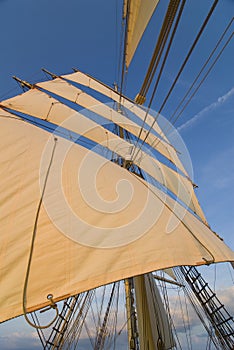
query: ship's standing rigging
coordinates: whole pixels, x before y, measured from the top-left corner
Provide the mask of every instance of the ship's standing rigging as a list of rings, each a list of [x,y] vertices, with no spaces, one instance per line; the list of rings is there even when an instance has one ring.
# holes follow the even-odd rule
[[[120,292],[121,282],[116,282],[109,287],[105,287],[101,297],[96,295],[95,290],[77,294],[65,300],[62,306],[58,317],[48,338],[42,333],[38,322],[37,315],[32,315],[41,340],[45,349],[55,348],[79,348],[79,337],[85,328],[90,340],[91,348],[96,349],[115,348],[118,337],[121,333],[122,327],[126,325],[129,333],[128,342],[129,349],[165,349],[181,347],[170,312],[168,297],[165,286],[168,281],[166,276],[154,276],[151,272],[137,277],[125,278],[125,288],[127,312],[126,321],[120,326],[117,319],[118,303]],[[139,128],[132,120],[129,126],[125,125],[125,109],[127,104],[132,102],[123,96],[126,68],[125,57],[127,53],[127,46],[126,42],[129,31],[125,29],[124,55],[119,93],[108,88],[94,79],[78,71],[70,75],[58,76],[53,73],[51,82],[45,82],[34,84],[30,84],[17,78],[21,86],[30,90],[20,97],[22,105],[18,104],[17,97],[1,102],[2,113],[6,118],[27,119],[26,115],[35,117],[31,122],[38,126],[39,117],[54,124],[64,121],[58,114],[71,116],[72,111],[70,106],[65,108],[63,104],[57,100],[58,95],[62,98],[84,107],[99,115],[107,117],[109,112],[103,107],[100,111],[92,107],[93,99],[70,83],[73,82],[96,89],[104,93],[107,92],[115,102],[111,117],[115,125],[105,131],[102,127],[98,127],[99,134],[92,134],[89,129],[94,126],[84,118],[80,116],[81,120],[86,123],[83,133],[85,139],[79,140],[81,144],[87,142],[97,142],[101,139],[102,146],[110,150],[112,155],[111,161],[133,174],[137,174],[137,179],[144,181],[144,174],[148,172],[153,177],[149,164],[142,162],[142,158],[149,160],[144,146],[148,140],[150,147],[160,145],[164,152],[171,146],[166,138],[166,130],[160,130],[157,137],[152,131],[157,126],[156,118],[152,120],[150,109],[172,41],[168,44],[161,69],[155,84],[148,107],[145,111],[134,107],[139,114],[141,110],[141,123]],[[190,294],[194,309],[197,309],[196,297],[203,307],[198,312],[202,321],[204,314],[208,315],[208,321],[205,325],[211,340],[216,348],[231,349],[233,345],[233,318],[219,301],[194,267],[188,268],[177,268],[176,276],[183,276],[180,282],[169,280],[180,288],[184,288],[183,283],[187,283],[194,295]],[[181,13],[185,2],[170,1],[167,14],[164,21],[166,30],[161,36],[160,40],[164,39],[163,44],[157,44],[153,60],[150,65],[147,76],[153,71],[153,75],[145,80],[141,90],[137,97],[137,102],[145,102],[146,94],[156,71],[154,66],[158,51],[161,59],[171,28],[173,37],[173,20],[176,20],[176,9]],[[159,110],[161,112],[169,97],[193,49],[218,2],[214,1],[213,5],[184,62]],[[203,237],[197,238],[195,233],[191,231],[191,235],[196,241],[203,256],[205,263],[209,264],[219,259],[211,248],[207,248],[203,243]],[[189,206],[192,211],[207,225],[200,212],[200,205],[194,198],[190,204],[185,194],[178,192],[172,185],[168,190],[176,195]],[[182,185],[191,179],[182,176],[183,170],[175,152],[172,159],[180,169],[179,176]],[[132,1],[126,1],[125,6],[125,23],[129,26]],[[162,303],[154,279],[161,280],[164,299]],[[95,338],[90,329],[90,324],[85,320],[92,316],[95,327]],[[115,149],[117,140],[114,135],[119,136],[122,141],[122,146],[130,149]],[[96,308],[97,319],[94,315],[93,305],[95,298],[101,300],[101,306]],[[79,132],[76,126],[64,124],[74,133]],[[37,107],[38,100],[46,108],[42,113]],[[162,165],[172,180],[174,173]],[[49,305],[58,310],[52,296]],[[192,348],[191,340],[187,339],[188,348]],[[77,137],[73,134],[69,134],[70,140]],[[44,124],[44,128],[53,128],[53,126]],[[59,138],[64,130],[58,130]],[[152,185],[160,179],[153,179]],[[215,333],[210,329],[212,323]],[[233,33],[226,42],[230,42]],[[149,128],[144,130],[148,122]],[[174,29],[179,24],[175,22]],[[53,95],[47,97],[48,92]],[[141,151],[141,158],[137,157]],[[36,102],[33,106],[30,101]],[[190,227],[186,222],[185,227]],[[143,319],[142,325],[139,318]],[[110,329],[114,331],[112,336]],[[170,274],[175,277],[171,270]]]

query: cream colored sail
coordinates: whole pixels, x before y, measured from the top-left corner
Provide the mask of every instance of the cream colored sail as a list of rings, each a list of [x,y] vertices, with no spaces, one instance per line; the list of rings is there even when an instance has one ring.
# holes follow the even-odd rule
[[[81,135],[111,150],[125,159],[130,155],[134,146],[91,120],[55,99],[36,89],[32,89],[26,93],[2,102],[3,106],[49,121]],[[197,199],[191,182],[186,178],[182,176],[169,167],[163,164],[142,151],[134,159],[134,164],[136,164],[173,193],[193,211],[200,217],[202,221],[206,223],[206,219]],[[98,110],[102,115],[102,109],[106,110],[107,106],[100,104]],[[114,111],[117,119],[121,115]],[[39,86],[48,86],[48,83],[43,83]],[[55,85],[56,81],[51,81],[49,82]],[[61,86],[60,91],[61,94]]]
[[[126,52],[126,66],[128,67],[130,64],[139,43],[143,34],[152,15],[159,1],[160,0],[125,0],[125,12],[127,17],[128,15],[127,22],[127,29]]]
[[[2,106],[11,109],[35,116],[39,117],[48,121],[54,120],[57,124],[62,122],[66,118],[71,117],[76,111],[63,104],[57,100],[36,89],[33,89],[25,93],[1,102]],[[129,131],[136,136],[138,136],[141,128],[134,122],[106,105],[101,103],[85,93],[78,91],[78,96],[76,99],[76,103],[80,104],[84,107],[89,109],[89,110],[102,116],[108,120],[115,123],[120,126]],[[169,145],[163,142],[158,143],[158,139],[154,134],[150,134],[147,141],[148,144],[156,144],[158,145],[154,148],[173,163],[175,163],[177,167],[183,171],[183,167],[176,156],[173,148]],[[40,83],[41,86],[48,87],[48,83]],[[146,131],[144,131],[141,136],[142,141],[144,138]],[[65,96],[67,97],[67,86],[62,90],[66,90]],[[64,96],[63,95],[60,88],[60,96]],[[73,90],[71,94],[75,94]],[[56,82],[54,84],[55,87]]]
[[[117,112],[108,105],[102,103],[88,94],[81,90],[68,83],[67,81],[60,78],[55,78],[57,79],[36,84],[36,86],[58,95],[71,101],[93,112],[98,114],[107,119],[113,121],[117,124],[121,126],[131,132],[136,136],[138,136],[141,129],[142,123],[137,124],[135,121],[131,120],[131,114],[128,119],[123,115]],[[175,151],[173,146],[161,139],[156,137],[151,131],[146,142],[150,145],[156,145],[155,148],[165,156],[167,156],[172,161]],[[142,119],[146,113],[135,105],[126,100],[125,103],[130,112],[135,114]],[[147,131],[144,127],[140,139],[143,140]],[[183,167],[178,162],[178,166],[181,170],[185,172]],[[177,162],[177,158],[175,158],[175,162]],[[157,131],[160,132],[161,128]]]
[[[152,274],[145,274],[145,275],[134,277],[134,287],[136,298],[136,302],[137,314],[141,316],[138,319],[138,328],[140,344],[140,349],[144,350],[153,349],[158,350],[163,349],[167,350],[173,348],[175,344],[170,324],[169,323],[168,316],[163,305],[160,294],[153,278]]]
[[[147,113],[147,117],[145,121],[146,111],[127,99],[128,98],[121,97],[121,104],[126,108],[133,113],[142,120],[140,127],[137,131],[137,133],[132,130],[132,133],[137,136],[140,134],[141,127],[146,124],[154,130],[163,139],[156,139],[152,137],[152,133],[149,134],[145,142],[161,152],[161,146],[164,145],[170,149],[170,154],[173,161],[176,165],[182,172],[188,176],[187,172],[180,160],[176,151],[172,146],[171,148],[166,136],[163,131],[158,124],[154,117],[149,113]],[[93,78],[79,71],[79,72],[61,76],[61,77],[88,87],[97,91],[107,96],[112,99],[118,103],[120,99],[120,95],[116,92],[104,84]],[[145,140],[146,130],[141,133],[140,140]]]
[[[0,107],[0,117],[3,118],[8,118],[17,119],[21,120],[22,118],[15,116],[17,115],[13,115],[13,114],[8,112]]]
[[[120,98],[120,94],[106,85],[94,78],[79,71],[71,74],[62,75],[61,78],[86,86],[106,96],[116,102],[119,103]],[[121,104],[126,108],[133,112],[136,116],[140,118],[142,122],[138,125],[142,126],[145,116],[145,110],[138,106],[126,97],[121,96]],[[157,122],[154,122],[153,129],[157,134],[161,136],[164,141],[168,141],[163,131],[159,126]],[[149,126],[151,126],[155,120],[154,120],[153,116],[149,113],[145,122]]]
[[[151,187],[137,176],[97,155],[91,151],[62,138],[55,139],[50,133],[22,121],[9,118],[0,118],[0,142],[2,151],[0,157],[1,176],[0,187],[1,215],[0,213],[1,239],[1,292],[0,313],[2,321],[22,314],[22,296],[33,230],[36,232],[32,262],[27,289],[27,310],[32,311],[49,304],[46,296],[51,293],[55,301],[114,281],[168,267],[182,265],[198,265],[212,262],[227,261],[234,261],[234,253],[205,225],[188,212],[178,206],[174,208],[174,201],[157,189]],[[38,205],[44,189],[42,206]],[[171,227],[171,218],[175,220],[174,227]],[[45,178],[48,173],[48,178],[45,186]]]
[[[131,120],[131,116],[127,118],[104,104],[102,104],[100,109],[100,101],[87,94],[83,91],[73,86],[61,78],[57,78],[53,80],[39,83],[36,86],[40,87],[48,91],[56,94],[80,105],[85,108],[98,114],[109,120],[113,121],[136,136],[140,136],[140,140],[144,140],[147,131],[144,127],[141,133],[142,122],[138,127],[136,123]],[[166,138],[162,139],[158,138],[151,132],[150,132],[145,142],[150,145],[174,163],[184,174],[188,175],[177,154],[173,146],[169,144]],[[123,98],[124,106],[143,121],[146,112],[134,104]],[[163,136],[165,136],[156,122],[153,129]],[[119,94],[109,91],[112,97],[114,96],[116,101],[119,99]],[[153,116],[149,115],[148,116],[152,125],[154,121]]]

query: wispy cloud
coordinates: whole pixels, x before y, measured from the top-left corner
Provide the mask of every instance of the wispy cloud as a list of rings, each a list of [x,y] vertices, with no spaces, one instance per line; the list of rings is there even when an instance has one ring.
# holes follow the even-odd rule
[[[231,286],[227,288],[222,290],[218,291],[220,297],[220,301],[224,304],[230,314],[234,314],[234,307],[233,300],[234,290],[234,286]]]
[[[10,335],[2,336],[0,336],[0,348],[6,350],[40,350],[41,348],[40,342],[36,333],[37,332],[24,332],[22,333],[18,332],[14,332]]]
[[[177,130],[180,131],[187,129],[190,127],[207,113],[213,110],[214,110],[223,104],[233,95],[234,95],[234,87],[232,87],[225,95],[221,96],[214,102],[202,109],[201,111],[191,118],[191,119],[180,126],[179,126]]]

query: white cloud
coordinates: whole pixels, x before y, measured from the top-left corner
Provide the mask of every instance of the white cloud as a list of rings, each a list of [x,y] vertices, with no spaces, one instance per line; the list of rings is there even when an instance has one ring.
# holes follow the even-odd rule
[[[233,301],[234,291],[234,286],[231,286],[225,289],[219,290],[217,291],[217,295],[218,295],[220,300],[225,306],[225,307],[230,314],[233,315],[234,313],[234,305]]]
[[[4,336],[0,336],[0,349],[9,350],[37,350],[41,349],[41,345],[38,336],[35,332],[19,333],[21,332],[14,332],[10,335]]]
[[[185,349],[187,345],[186,338],[184,332],[183,317],[185,321],[186,325],[189,323],[192,336],[193,347],[195,349],[202,349],[206,341],[206,333],[204,329],[201,325],[201,322],[194,312],[189,302],[186,306],[182,291],[180,292],[181,302],[180,302],[176,291],[171,290],[169,294],[171,309],[171,314],[173,318],[181,341]],[[11,333],[11,335],[5,336],[0,336],[0,349],[9,350],[37,350],[41,349],[41,346],[35,331],[30,333],[25,331],[16,331]],[[221,289],[217,290],[217,294],[221,302],[224,303],[228,311],[232,314],[234,306],[233,301],[234,285],[225,289]],[[121,350],[126,348],[126,329],[123,329],[121,333],[116,336],[116,348]],[[90,341],[85,331],[79,342],[78,348],[81,350],[91,349]],[[89,313],[86,322],[91,336],[94,337],[96,333],[92,318]],[[118,332],[126,322],[126,316],[122,308],[120,308],[119,321],[117,328]],[[181,305],[182,303],[183,307],[183,316],[182,318],[181,313]],[[111,312],[110,319],[115,315]],[[98,298],[100,295],[100,291],[98,291]]]
[[[232,87],[225,95],[218,97],[218,99],[214,102],[204,108],[198,113],[189,120],[177,128],[178,131],[181,131],[186,129],[190,127],[196,122],[200,119],[207,113],[213,110],[214,110],[223,104],[233,95],[234,95],[234,87]]]

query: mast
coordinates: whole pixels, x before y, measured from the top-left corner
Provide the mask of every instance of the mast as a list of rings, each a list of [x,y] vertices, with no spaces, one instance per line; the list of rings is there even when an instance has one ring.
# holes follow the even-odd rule
[[[124,278],[123,275],[115,279],[125,278],[124,283],[127,314],[128,334],[128,341],[129,349],[132,350],[145,349],[139,342],[140,334],[139,326],[142,318],[141,312],[137,312],[139,305],[138,301],[148,304],[148,308],[145,318],[150,325],[149,338],[150,336],[152,342],[149,346],[147,343],[147,350],[155,350],[156,346],[153,339],[152,329],[157,329],[158,333],[157,345],[157,349],[165,349],[164,342],[159,325],[160,321],[154,308],[149,307],[156,300],[157,290],[157,286],[152,281],[152,273],[146,273],[140,276],[128,278],[129,275],[134,276],[142,272],[141,267],[138,272],[127,273]],[[196,270],[196,268],[184,266],[180,268],[184,278],[191,287],[197,297],[214,328],[222,348],[225,349],[233,349],[233,319],[223,306],[218,300],[214,292],[213,293],[207,284]],[[75,313],[76,307],[76,299],[81,295],[77,293],[77,296],[71,298],[69,303],[69,299],[66,300],[61,313],[60,313],[56,323],[53,328],[52,340],[50,340],[46,343],[54,349],[63,347],[64,336],[67,331],[70,320]],[[115,284],[111,284],[112,289],[107,304],[106,310],[104,314],[103,321],[98,323],[96,338],[93,348],[96,350],[100,350],[104,348],[104,343],[109,334],[107,327],[114,295],[115,288]],[[75,336],[79,336],[81,328],[85,325],[85,319],[89,307],[91,310],[92,297],[91,299],[92,292],[90,292],[90,301],[89,301],[83,305],[81,304],[76,318],[74,322],[76,323],[80,322],[80,326],[75,330],[78,330]],[[57,116],[58,114],[62,116],[65,111],[62,105],[59,105],[59,102],[54,100],[50,107],[46,112],[45,120]],[[120,155],[117,161],[120,166],[129,170],[137,169],[141,177],[141,169],[137,166],[133,167],[127,155],[126,157]],[[36,85],[28,84],[17,79],[17,81],[21,83],[21,85],[30,89],[34,89],[35,95],[33,102],[40,102],[39,97],[44,97],[35,89],[37,89]],[[125,139],[128,135],[126,131],[119,125],[118,132],[121,139]],[[78,264],[75,260],[70,263],[76,266],[80,266],[87,256],[91,256],[84,252]],[[60,299],[68,295],[71,295],[69,289],[68,292],[61,292],[57,294]],[[17,105],[11,104],[5,107],[10,110],[12,109],[17,112]],[[91,264],[90,272],[86,274],[86,271],[84,267],[84,276],[90,278],[92,271],[92,264]],[[141,291],[137,292],[137,279],[140,284],[144,285]],[[75,247],[71,246],[71,250],[74,249],[74,256],[80,256],[82,253],[75,251]],[[49,279],[53,281],[53,278],[58,281],[60,276],[54,277],[52,272]],[[158,264],[155,264],[152,269],[151,267],[145,272],[158,268]],[[53,242],[57,241],[61,235],[59,234],[53,238]],[[118,112],[121,112],[121,104],[118,102],[117,107]],[[52,113],[49,117],[49,113],[58,107],[57,113]],[[107,283],[112,283],[114,279],[113,280],[111,275]],[[50,264],[52,269],[56,265],[53,258],[53,264]],[[79,286],[80,280],[74,282],[74,285]],[[36,305],[43,303],[43,300],[39,299]],[[107,267],[109,262],[113,261],[111,256],[106,264]],[[106,268],[104,268],[103,275],[107,274]],[[173,337],[171,337],[172,344],[169,348],[173,347]],[[25,114],[30,114],[30,110],[26,110]],[[61,246],[63,246],[68,242],[61,242]],[[137,253],[141,255],[141,246]],[[37,280],[38,273],[33,273]],[[101,279],[100,285],[106,284]],[[58,79],[58,76],[54,75],[53,79]],[[75,94],[77,100],[80,93]],[[17,149],[21,150],[21,149],[16,142]],[[70,253],[66,259],[70,261]],[[29,95],[29,99],[33,97],[33,94]],[[181,286],[181,284],[175,282],[174,284]],[[146,262],[143,259],[141,266]],[[17,166],[18,170],[23,166]],[[7,254],[7,256],[13,256],[13,254]],[[23,236],[19,233],[18,238]],[[59,108],[61,108],[61,115],[59,112]],[[60,256],[57,262],[61,261]],[[8,192],[6,197],[10,197]],[[196,263],[198,259],[197,260],[190,263]],[[40,108],[39,115],[42,113]],[[103,187],[107,186],[104,182]],[[18,138],[22,140],[23,136]],[[72,192],[70,188],[68,193]],[[69,274],[70,270],[65,272]],[[61,94],[60,98],[64,98]],[[3,109],[7,113],[7,109]],[[15,142],[11,142],[11,144],[15,144]],[[5,147],[5,149],[9,149],[9,147]],[[43,248],[42,246],[41,252],[43,252]],[[217,261],[214,257],[213,261]],[[101,264],[105,265],[105,261]],[[97,279],[95,275],[93,279]],[[91,288],[95,288],[94,284]],[[157,300],[157,306],[159,303],[157,298]],[[62,286],[64,281],[63,280],[61,284]],[[35,211],[33,207],[33,214]],[[163,329],[168,328],[164,326]],[[159,233],[156,229],[155,232]],[[170,264],[165,266],[171,266]],[[138,313],[138,319],[136,316]],[[201,257],[206,261],[205,258]],[[77,151],[78,154],[81,153]],[[37,259],[35,263],[36,266]],[[22,268],[18,270],[23,270]]]
[[[126,308],[127,318],[128,340],[128,346],[129,350],[137,350],[139,349],[138,342],[138,334],[137,330],[136,313],[134,303],[134,297],[133,288],[134,290],[133,278],[129,278],[124,280],[125,290]],[[120,138],[124,139],[124,132],[123,128],[119,126],[118,131]],[[123,167],[126,168],[128,167],[128,162],[125,158],[119,161],[121,162]],[[117,109],[121,114],[122,112],[121,99],[120,100],[117,104]],[[118,90],[118,88],[116,84],[114,89]]]
[[[132,278],[124,279],[125,288],[126,308],[127,316],[128,346],[129,350],[160,350],[172,348],[175,345],[171,329],[160,295],[153,278],[152,273],[143,275]],[[130,171],[131,164],[127,158],[125,159],[119,159],[120,165]],[[123,128],[119,126],[118,129],[118,133],[121,138],[125,138]],[[117,104],[118,112],[123,113],[123,107],[120,100]],[[137,168],[140,177],[144,178],[139,168]],[[130,155],[129,153],[129,159],[131,159]],[[135,290],[135,284],[137,288]],[[146,323],[147,325],[145,330]]]
[[[136,294],[134,289],[131,285],[128,289],[127,287],[126,299],[128,299],[126,302],[128,310],[128,315],[127,319],[132,319],[131,325],[129,321],[129,331],[130,337],[129,335],[130,342],[130,346],[135,346],[135,348],[138,346],[137,341],[138,333],[136,325],[137,323],[135,317],[135,312],[132,312],[134,309],[135,304],[131,297],[134,293]],[[120,167],[125,168],[129,171],[133,169],[133,167],[131,163],[128,158],[128,154],[127,153],[125,157],[118,157],[117,161],[119,165],[119,169],[115,166],[113,164],[111,165],[115,167],[115,170],[113,167],[113,171],[117,172],[115,171],[121,170],[121,175],[122,177],[125,172],[128,176],[128,172],[124,171],[124,173],[120,168]],[[127,132],[120,126],[117,132],[119,132],[119,135],[122,135],[122,138],[127,137]],[[104,330],[100,333],[99,332],[100,338],[98,338],[104,340],[106,334]],[[106,326],[106,315],[104,316],[105,318],[101,326],[103,330]],[[10,101],[11,102],[10,107],[11,105],[11,109],[16,108],[18,108],[18,103],[16,107],[15,106],[14,102]],[[37,97],[37,93],[38,94],[37,90],[31,90]],[[138,252],[140,255],[143,247],[144,246],[140,246],[140,248]],[[153,298],[150,295],[147,301],[151,299],[151,303]],[[63,333],[64,328],[66,327],[61,327],[61,332]],[[56,106],[58,107],[60,102],[56,102]],[[121,111],[121,106],[118,106],[119,112]],[[140,313],[138,313],[139,316],[138,321],[138,325],[139,323],[140,317]],[[138,170],[140,169],[135,166],[134,170]],[[39,94],[39,96],[43,97],[44,95],[43,94]],[[46,133],[40,131],[41,135]],[[82,318],[80,323],[84,323]],[[154,345],[150,348],[155,349]],[[143,260],[141,266],[143,266],[144,262]],[[26,94],[21,96],[24,98]],[[104,183],[104,188],[106,185],[106,183]],[[199,225],[199,221],[198,220],[197,225]],[[106,268],[104,272],[106,275]],[[149,316],[149,320],[151,323],[151,320]],[[34,129],[34,132],[36,132],[36,129]],[[153,231],[157,233],[157,230]],[[216,236],[215,239],[219,239]],[[18,168],[21,169],[20,165]],[[51,98],[50,100],[49,98],[50,102],[51,104]],[[217,242],[221,244],[218,240]],[[61,260],[58,260],[58,264],[59,262]],[[27,104],[24,105],[27,107]],[[60,107],[61,107],[62,110],[62,104]],[[141,273],[142,269],[141,270],[139,273]],[[161,336],[158,338],[161,339]],[[145,277],[147,274],[143,276]],[[200,226],[203,227],[204,229],[204,226]],[[124,113],[124,111],[121,112]],[[125,277],[128,278],[128,276]],[[108,309],[107,312],[109,312]],[[30,102],[31,104],[31,99]],[[70,114],[70,109],[69,112]],[[80,148],[79,149],[82,151]],[[93,269],[93,264],[92,267]],[[131,340],[133,339],[134,341]],[[9,100],[8,103],[9,104]]]
[[[124,283],[125,285],[126,305],[127,318],[128,338],[128,346],[129,350],[137,350],[139,349],[138,338],[137,324],[136,319],[137,319],[136,314],[136,312],[134,304],[134,297],[133,288],[134,290],[133,283],[133,278],[128,278],[130,279],[125,279]]]

